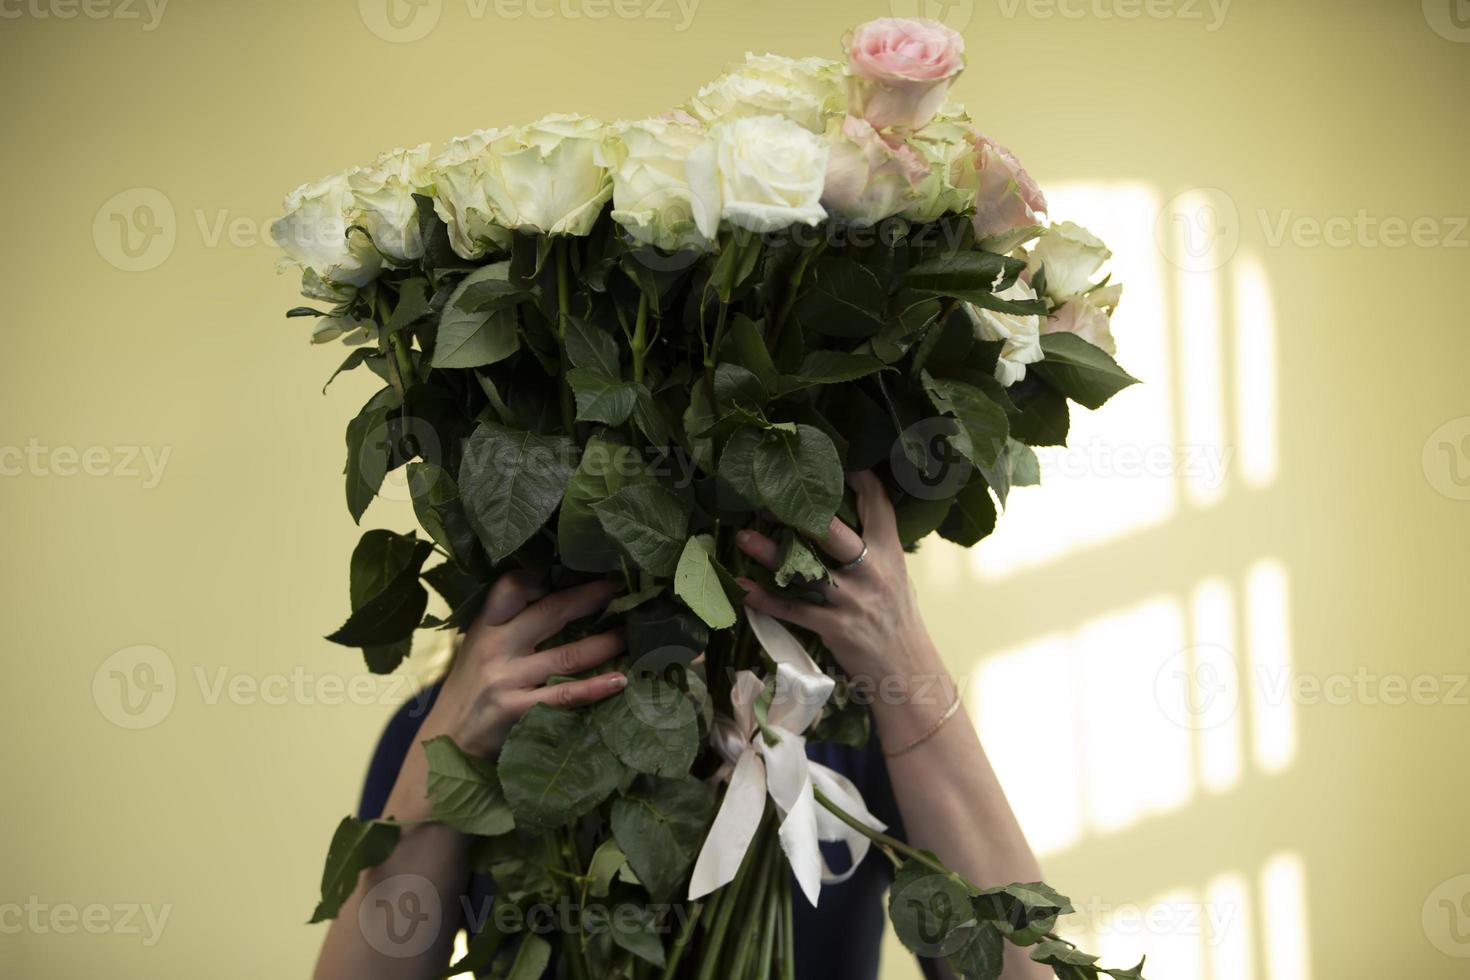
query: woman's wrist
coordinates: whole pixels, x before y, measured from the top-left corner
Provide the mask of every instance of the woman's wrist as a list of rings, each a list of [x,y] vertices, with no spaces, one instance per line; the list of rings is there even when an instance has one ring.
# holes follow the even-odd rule
[[[957,703],[961,693],[938,651],[925,632],[920,631],[874,671],[870,679],[870,701],[881,744],[887,753],[899,751],[932,730]]]

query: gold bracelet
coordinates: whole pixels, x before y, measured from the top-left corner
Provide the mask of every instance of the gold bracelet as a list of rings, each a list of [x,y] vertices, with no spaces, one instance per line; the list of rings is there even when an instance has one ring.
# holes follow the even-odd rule
[[[959,709],[962,703],[962,697],[958,689],[956,691],[954,701],[938,720],[924,733],[903,747],[894,751],[884,751],[885,758],[893,758],[908,753],[933,737]]]

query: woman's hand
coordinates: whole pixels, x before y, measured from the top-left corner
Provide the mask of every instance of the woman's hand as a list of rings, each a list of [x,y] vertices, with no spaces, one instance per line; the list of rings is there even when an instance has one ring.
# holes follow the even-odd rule
[[[825,540],[817,543],[838,564],[832,584],[819,585],[827,600],[825,605],[780,597],[745,579],[739,581],[749,591],[745,601],[752,608],[816,632],[849,676],[874,678],[943,668],[924,625],[908,575],[896,525],[895,512],[879,479],[869,471],[850,474],[847,480],[855,492],[862,536],[834,517]],[[773,570],[779,565],[779,547],[769,536],[746,529],[737,535],[737,546],[759,564]],[[843,569],[863,555],[866,546],[866,555],[859,564]]]
[[[457,658],[422,729],[421,740],[446,733],[467,753],[490,759],[498,752],[513,724],[536,702],[569,708],[598,701],[623,689],[627,678],[617,671],[549,686],[545,682],[554,675],[574,675],[604,663],[625,649],[622,630],[603,632],[538,652],[535,647],[561,631],[568,623],[602,609],[617,591],[615,584],[601,579],[548,595],[532,572],[516,571],[503,574],[493,585],[481,613],[468,629]]]

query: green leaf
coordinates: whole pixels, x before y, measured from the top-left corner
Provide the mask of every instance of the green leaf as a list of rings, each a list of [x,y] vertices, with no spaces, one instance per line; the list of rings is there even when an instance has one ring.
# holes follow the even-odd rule
[[[1073,908],[1067,899],[1045,884],[1037,882],[1012,884],[1001,888],[987,889],[976,897],[973,904],[977,916],[982,919],[995,922],[998,928],[1016,945],[1030,945],[1036,943],[1052,930],[1059,916],[1071,913]]]
[[[366,663],[374,673],[390,673],[411,650],[411,637],[422,615],[417,594],[421,590],[416,581],[433,546],[410,535],[401,535],[385,530],[369,530],[362,535],[352,555],[349,578],[351,606],[354,615],[335,636],[349,630],[357,638],[368,638],[372,642],[348,644],[362,647]]]
[[[886,366],[876,357],[867,354],[825,351],[812,351],[806,355],[796,374],[782,378],[780,387],[783,392],[788,392],[812,385],[835,384],[856,380],[881,370]]]
[[[1066,397],[1058,390],[1038,378],[1033,382],[1031,376],[1010,388],[1008,392],[1019,413],[1010,417],[1011,436],[1030,446],[1062,446],[1066,444],[1070,423],[1070,414]]]
[[[922,376],[926,391],[935,407],[942,412],[954,416],[960,424],[962,432],[950,438],[952,446],[977,465],[988,466],[994,462],[1006,445],[1009,432],[1008,421],[1004,409],[973,385],[951,379],[937,379],[925,371]]]
[[[398,286],[399,294],[398,300],[384,330],[388,335],[396,334],[424,317],[430,312],[429,290],[427,281],[419,276],[402,281]]]
[[[889,914],[896,933],[905,946],[920,955],[932,957],[947,956],[961,949],[969,938],[969,931],[975,921],[967,885],[957,875],[941,873],[914,859],[909,859],[896,873],[889,895]]]
[[[742,408],[750,412],[759,412],[767,401],[767,392],[765,387],[754,373],[732,362],[722,362],[716,366],[714,384],[716,402],[722,414],[734,407]]]
[[[546,522],[559,504],[574,471],[575,445],[569,437],[544,435],[509,429],[494,423],[482,422],[467,441],[458,481],[466,512],[474,531],[494,561],[500,561],[517,549]]]
[[[737,429],[731,434],[719,459],[718,475],[752,510],[762,506],[760,490],[755,480],[754,469],[755,454],[765,434],[761,430],[747,425]]]
[[[767,391],[774,391],[778,380],[779,374],[762,336],[760,324],[743,314],[735,314],[731,319],[728,336],[722,352],[727,359],[752,373]]]
[[[734,625],[736,614],[716,572],[713,537],[709,535],[699,535],[688,538],[678,562],[675,574],[675,593],[711,628],[724,629]]]
[[[1041,361],[1030,366],[1030,370],[1037,372],[1046,382],[1071,399],[1091,409],[1098,409],[1119,391],[1139,382],[1119,367],[1108,354],[1074,334],[1062,332],[1042,335],[1041,345],[1046,357]]]
[[[823,539],[842,497],[843,477],[841,462],[831,441],[820,429],[805,424],[796,426],[796,432],[774,431],[766,433],[754,450],[752,463],[754,483],[759,490],[760,499],[782,522]]]
[[[506,280],[504,262],[476,269],[462,280],[450,295],[440,316],[431,366],[439,368],[466,368],[495,363],[508,357],[520,347],[514,308],[506,305],[481,306],[490,302],[490,296],[524,295]]]
[[[582,319],[574,316],[568,316],[565,339],[567,354],[574,367],[595,371],[611,379],[620,378],[619,353],[617,343],[613,336]]]
[[[644,483],[626,487],[609,497],[591,505],[605,531],[622,546],[637,565],[651,575],[670,576],[674,574],[687,536],[689,514],[685,505],[655,483]]]
[[[626,422],[636,406],[638,385],[610,377],[596,369],[578,367],[566,372],[565,380],[572,388],[575,396],[578,421],[600,422],[613,426],[619,426]]]
[[[675,777],[686,774],[697,755],[699,744],[697,719],[694,706],[685,693],[661,673],[634,671],[623,693],[600,703],[592,713],[603,743],[629,768],[642,773]]]
[[[662,940],[657,931],[656,917],[653,910],[622,902],[614,909],[611,919],[612,928],[611,933],[614,944],[657,967],[665,966],[665,957]]]
[[[513,817],[500,786],[494,765],[481,759],[464,754],[449,736],[440,736],[422,743],[428,766],[427,789],[434,819],[467,833],[492,836],[508,833],[514,829]]]
[[[545,972],[551,958],[552,948],[548,941],[533,933],[526,933],[522,939],[515,958],[506,976],[506,980],[539,980]]]
[[[351,371],[365,363],[369,363],[374,372],[386,379],[386,368],[381,363],[385,360],[382,354],[374,348],[365,346],[353,349],[332,374],[322,388],[323,394],[331,383],[340,374]],[[380,363],[376,365],[371,364],[372,360]]]
[[[588,891],[592,897],[607,898],[613,880],[627,865],[627,859],[615,841],[609,838],[602,841],[594,853],[587,871],[587,877],[591,879]]]
[[[419,582],[420,569],[433,550],[431,543],[376,529],[365,533],[354,550],[351,563],[350,588],[353,611],[347,622],[326,639],[342,645],[362,648],[369,667],[374,673],[390,673],[408,652],[410,642],[427,606],[428,593]]]
[[[499,779],[518,826],[529,828],[551,828],[567,825],[602,802],[622,782],[623,770],[617,758],[604,746],[586,714],[561,710],[537,703],[513,727],[502,748],[498,764]]]
[[[949,957],[950,962],[956,970],[970,980],[999,980],[1002,974],[1005,941],[999,929],[992,922],[979,922],[968,931],[968,937],[963,946]]]
[[[557,535],[562,564],[577,571],[590,572],[614,571],[620,569],[623,552],[616,541],[603,528],[592,506],[631,484],[652,482],[636,449],[594,436],[587,443],[577,469],[568,484],[558,516]]]
[[[635,385],[636,398],[632,416],[634,421],[639,430],[653,447],[663,447],[670,443],[671,437],[669,427],[652,394],[643,384]]]
[[[651,660],[644,663],[660,670],[671,658],[687,664],[708,647],[709,631],[705,623],[688,609],[670,600],[660,599],[646,603],[629,614],[626,620],[628,651],[636,661],[654,655]]]
[[[852,338],[867,338],[879,332],[884,325],[883,314],[887,301],[886,287],[870,268],[854,260],[835,255],[824,255],[808,269],[803,286],[791,314],[805,332]]]
[[[832,579],[831,572],[800,535],[788,531],[780,556],[780,563],[774,574],[776,585],[785,589],[792,581],[812,582]]]
[[[971,547],[987,536],[995,529],[997,514],[988,486],[983,478],[973,477],[961,491],[938,530],[942,537],[964,547]]]
[[[1049,965],[1064,965],[1086,967],[1091,967],[1097,962],[1097,957],[1083,952],[1068,943],[1056,940],[1043,940],[1036,945],[1031,954],[1031,959]]]
[[[382,820],[363,821],[348,815],[339,824],[330,843],[321,883],[321,896],[309,923],[315,923],[336,917],[342,905],[355,889],[361,872],[365,869],[382,863],[394,851],[400,835],[400,827],[394,823]]]
[[[347,459],[345,472],[347,505],[354,522],[359,522],[368,505],[377,494],[390,467],[392,448],[387,429],[388,416],[397,408],[392,388],[385,387],[376,394],[349,423],[346,430]]]
[[[908,496],[899,501],[895,507],[895,517],[899,539],[904,548],[909,546],[942,527],[953,507],[954,499],[946,497]]]
[[[704,840],[714,810],[714,793],[704,782],[690,778],[664,779],[645,777],[636,782],[627,794],[613,803],[611,823],[614,838],[627,856],[631,866],[655,902],[667,901],[675,894]]]
[[[1024,262],[995,253],[978,250],[960,250],[928,259],[911,267],[904,277],[904,286],[923,294],[947,296],[977,302],[1011,286],[1025,266]]]

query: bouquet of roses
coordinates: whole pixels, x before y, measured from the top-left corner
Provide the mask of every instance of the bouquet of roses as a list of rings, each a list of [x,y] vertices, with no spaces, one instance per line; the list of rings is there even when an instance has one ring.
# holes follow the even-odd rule
[[[361,649],[372,672],[394,671],[418,630],[462,628],[497,575],[515,568],[541,569],[559,586],[614,575],[627,587],[595,626],[626,624],[625,690],[588,710],[534,706],[514,727],[495,761],[471,757],[446,738],[426,743],[434,818],[474,835],[474,868],[494,875],[498,908],[555,900],[619,911],[610,930],[546,936],[493,914],[454,969],[536,977],[553,956],[569,977],[791,976],[791,880],[814,903],[826,874],[817,841],[843,840],[857,862],[873,844],[897,867],[889,908],[899,938],[968,977],[998,977],[1003,943],[1026,945],[1061,977],[1140,977],[1139,968],[1107,971],[1052,932],[1069,901],[1040,882],[981,889],[886,833],[843,778],[804,759],[805,739],[867,743],[868,711],[817,639],[757,614],[741,617],[741,574],[789,596],[809,599],[830,568],[817,546],[835,514],[856,525],[843,470],[874,469],[884,479],[906,548],[932,533],[967,547],[989,534],[1011,487],[1037,481],[1036,448],[1065,442],[1071,401],[1094,409],[1133,380],[1113,362],[1109,319],[1121,291],[1100,276],[1109,251],[1082,227],[1044,222],[1045,197],[1009,151],[978,131],[947,91],[963,65],[961,37],[934,22],[879,19],[847,35],[847,62],[752,55],[665,116],[610,125],[565,114],[403,151],[295,190],[271,231],[319,305],[288,314],[316,318],[313,339],[354,345],[338,372],[368,367],[384,384],[347,426],[346,503],[358,521],[390,471],[403,466],[423,535],[366,530],[351,557],[351,616],[329,639]],[[314,921],[334,916],[364,870],[391,853],[400,825],[346,818],[333,837]],[[748,568],[732,537],[754,524],[782,543],[779,569]],[[815,808],[763,775],[785,755]],[[429,614],[430,588],[445,602]]]

